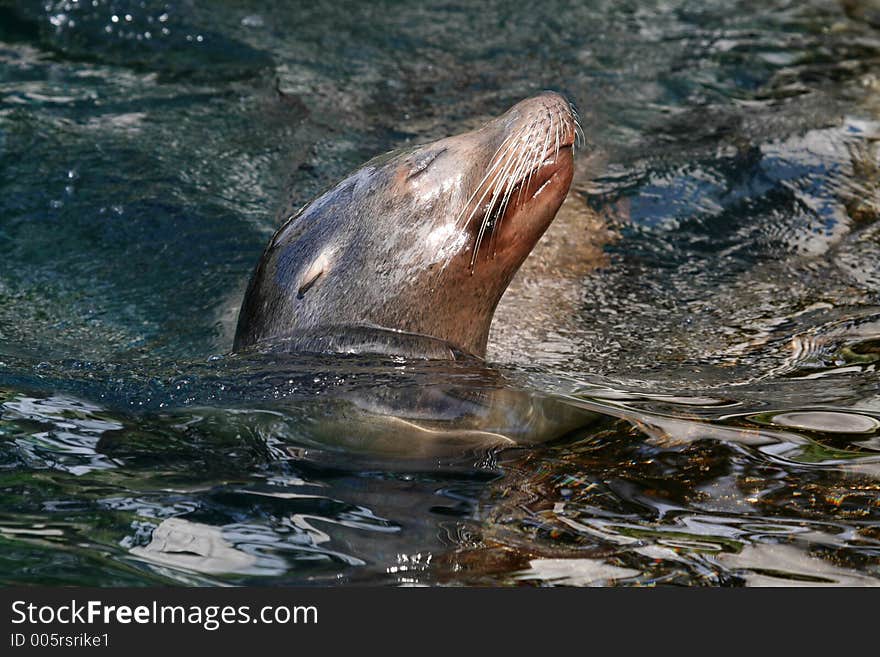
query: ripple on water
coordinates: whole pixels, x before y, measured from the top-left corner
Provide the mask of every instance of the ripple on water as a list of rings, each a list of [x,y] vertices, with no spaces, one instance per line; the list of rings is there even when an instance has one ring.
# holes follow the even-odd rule
[[[0,430],[15,447],[14,457],[31,467],[59,469],[77,475],[84,474],[96,469],[112,468],[116,466],[113,459],[97,451],[98,442],[104,433],[121,428],[121,424],[107,417],[102,408],[94,404],[63,396],[53,396],[46,398],[15,396],[0,404]]]

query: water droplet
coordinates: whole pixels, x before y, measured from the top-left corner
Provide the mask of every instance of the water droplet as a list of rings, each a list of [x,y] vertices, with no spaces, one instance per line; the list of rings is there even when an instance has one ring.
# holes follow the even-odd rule
[[[250,15],[245,17],[241,20],[241,24],[246,27],[257,28],[263,27],[265,23],[263,18],[259,15]]]

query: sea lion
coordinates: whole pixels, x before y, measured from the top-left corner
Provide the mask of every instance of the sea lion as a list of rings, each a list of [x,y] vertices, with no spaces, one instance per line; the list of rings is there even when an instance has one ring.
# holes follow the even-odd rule
[[[573,174],[573,149],[580,132],[574,108],[560,94],[546,92],[520,102],[479,129],[412,148],[393,152],[374,158],[292,216],[275,233],[253,273],[240,310],[233,348],[237,351],[254,348],[263,350],[369,352],[433,358],[484,357],[493,313],[510,280],[554,218],[569,189]]]

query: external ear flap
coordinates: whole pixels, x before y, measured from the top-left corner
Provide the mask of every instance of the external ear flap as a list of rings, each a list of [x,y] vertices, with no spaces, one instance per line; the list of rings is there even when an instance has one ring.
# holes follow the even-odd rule
[[[297,298],[302,299],[306,293],[317,281],[329,266],[329,259],[326,252],[322,252],[318,257],[302,275],[297,293]]]

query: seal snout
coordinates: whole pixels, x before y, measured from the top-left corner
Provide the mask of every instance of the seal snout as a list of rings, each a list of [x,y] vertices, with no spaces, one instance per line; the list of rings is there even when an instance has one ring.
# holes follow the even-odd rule
[[[462,211],[463,222],[473,227],[476,233],[470,268],[475,269],[478,256],[488,237],[492,237],[491,257],[495,257],[500,247],[515,245],[517,251],[527,254],[552,220],[569,187],[573,171],[573,150],[581,132],[577,116],[572,106],[564,97],[554,92],[545,92],[520,102],[486,126],[490,134],[496,134],[500,144],[489,161],[485,173]]]
[[[513,115],[514,121],[511,125],[511,129],[521,129],[523,125],[531,125],[533,130],[539,137],[543,127],[544,132],[551,133],[554,139],[553,147],[558,136],[559,148],[573,148],[579,141],[582,135],[577,111],[571,103],[561,94],[551,91],[545,91],[540,94],[517,103],[507,114]]]

